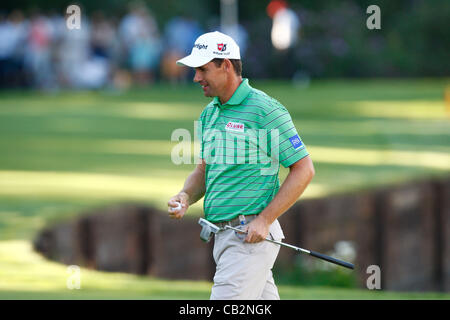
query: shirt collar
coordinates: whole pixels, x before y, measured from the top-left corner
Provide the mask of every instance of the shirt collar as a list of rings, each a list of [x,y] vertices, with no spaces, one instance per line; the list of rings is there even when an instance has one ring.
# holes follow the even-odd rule
[[[232,105],[237,105],[241,104],[243,100],[247,97],[251,90],[251,86],[249,85],[248,80],[247,78],[244,78],[241,83],[235,91],[232,96],[225,104],[221,104],[219,98],[216,96],[213,101],[215,105],[216,105],[222,108]]]

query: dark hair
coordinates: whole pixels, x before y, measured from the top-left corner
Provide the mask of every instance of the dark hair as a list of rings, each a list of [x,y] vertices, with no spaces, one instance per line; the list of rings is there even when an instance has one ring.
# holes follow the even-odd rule
[[[236,75],[241,76],[242,74],[242,63],[240,59],[229,59],[233,67],[236,74]],[[211,61],[217,66],[215,67],[220,67],[222,64],[224,59],[218,58],[216,58]]]

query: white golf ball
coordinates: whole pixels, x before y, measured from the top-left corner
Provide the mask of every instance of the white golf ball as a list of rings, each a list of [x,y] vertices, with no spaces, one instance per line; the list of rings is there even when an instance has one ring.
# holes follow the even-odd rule
[[[179,202],[177,202],[177,207],[171,207],[170,210],[171,212],[180,211],[182,207],[181,203]]]

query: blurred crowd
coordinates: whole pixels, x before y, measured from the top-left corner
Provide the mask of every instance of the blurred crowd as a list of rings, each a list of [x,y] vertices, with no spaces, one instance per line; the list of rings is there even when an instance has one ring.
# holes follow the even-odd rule
[[[288,4],[286,0],[274,0],[268,1],[248,0],[240,2],[239,20],[242,25],[220,29],[220,10],[208,0],[183,1],[171,2],[171,6],[155,5],[166,0],[145,2],[152,5],[151,11],[144,2],[132,2],[112,1],[110,7],[102,9],[100,5],[92,5],[89,12],[81,12],[81,29],[70,30],[65,23],[70,15],[33,12],[37,0],[20,1],[25,11],[0,9],[0,88],[28,87],[49,90],[61,88],[87,89],[108,88],[126,88],[132,85],[146,85],[158,81],[177,83],[192,81],[193,71],[174,65],[177,59],[190,53],[194,39],[204,32],[219,30],[233,37],[239,45],[244,62],[244,75],[250,78],[290,79],[302,85],[314,78],[421,77],[448,77],[450,70],[449,56],[450,42],[442,40],[449,38],[448,18],[450,14],[450,0],[435,1],[417,0],[412,6],[401,2],[389,2],[389,10],[384,10],[381,30],[371,30],[366,27],[367,5],[363,0],[335,1],[331,6],[326,2],[305,2]],[[195,19],[185,15],[172,15],[176,12],[191,12]],[[119,17],[106,12],[118,12]]]
[[[177,16],[170,19],[160,31],[151,10],[144,6],[131,6],[128,12],[120,19],[104,15],[101,11],[95,12],[88,17],[84,14],[81,15],[81,28],[70,30],[66,25],[66,17],[60,15],[35,13],[27,17],[18,9],[0,17],[0,88],[30,87],[47,90],[62,88],[97,89],[108,87],[122,89],[134,85],[148,85],[157,80],[161,80],[178,83],[192,80],[190,70],[176,66],[175,61],[189,53],[196,38],[206,31],[194,20],[186,16]],[[244,50],[246,35],[245,30],[240,26],[239,42]]]

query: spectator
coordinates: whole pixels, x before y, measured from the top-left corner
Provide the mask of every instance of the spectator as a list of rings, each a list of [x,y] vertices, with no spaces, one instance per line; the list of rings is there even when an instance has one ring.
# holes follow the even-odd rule
[[[113,57],[114,43],[116,40],[116,33],[113,24],[105,18],[102,12],[98,11],[92,15],[92,22],[91,45],[92,53],[94,56],[106,58],[107,59]]]
[[[77,88],[83,86],[83,77],[82,71],[84,63],[89,59],[90,53],[90,25],[87,19],[82,19],[81,24],[81,28],[70,30],[64,25],[64,30],[61,36],[61,41],[58,47],[58,59],[60,63],[59,67],[62,85],[66,87],[72,87]]]
[[[46,16],[35,13],[31,19],[28,37],[28,43],[26,48],[25,61],[25,65],[31,72],[32,84],[36,87],[46,89],[53,87],[55,82],[54,75],[54,71],[52,67],[51,58],[52,57],[51,46],[53,34],[53,30],[51,22]]]
[[[292,47],[296,44],[298,38],[298,34],[300,26],[300,21],[298,17],[294,11],[288,7],[286,1],[282,0],[275,0],[270,2],[267,8],[267,12],[269,16],[273,19],[273,24],[271,32],[271,36],[272,42],[275,48],[279,50],[284,50],[288,49]]]
[[[189,17],[180,17],[173,17],[166,25],[165,30],[165,48],[162,60],[162,66],[161,70],[163,78],[173,83],[181,82],[185,82],[189,69],[187,68],[181,68],[175,64],[176,61],[190,52],[192,48],[192,44],[203,32],[199,25]]]
[[[133,4],[130,13],[123,18],[119,27],[119,34],[123,44],[128,60],[128,64],[132,71],[135,82],[141,85],[153,81],[159,62],[161,50],[161,46],[158,29],[155,19],[147,8],[141,4]]]
[[[24,46],[26,42],[27,32],[28,27],[21,11],[16,10],[11,13],[7,19],[0,16],[0,87],[14,87],[25,84],[25,79],[23,65]]]

